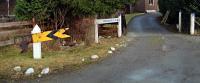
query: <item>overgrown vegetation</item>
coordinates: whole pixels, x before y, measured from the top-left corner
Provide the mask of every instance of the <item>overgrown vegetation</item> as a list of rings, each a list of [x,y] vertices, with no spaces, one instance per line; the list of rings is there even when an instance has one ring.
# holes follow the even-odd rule
[[[55,0],[17,0],[16,8],[15,12],[18,19],[25,20],[31,20],[32,18],[36,18],[37,21],[43,21],[54,22],[55,25],[57,25],[60,23],[62,23],[68,21],[73,21],[73,19],[85,17],[89,17],[97,15],[100,17],[101,17],[113,14],[113,13],[122,8],[124,8],[125,4],[129,3],[133,3],[136,1],[134,0],[111,0],[107,1],[103,0]]]
[[[160,12],[164,15],[167,11],[170,11],[170,13],[169,17],[167,21],[170,24],[178,24],[179,11],[183,12],[182,13],[182,25],[183,27],[182,32],[187,33],[189,33],[190,29],[190,15],[191,13],[195,13],[196,17],[200,17],[200,1],[198,0],[159,0],[158,4],[159,3]],[[174,27],[173,29],[175,30],[176,28]]]
[[[168,22],[174,24],[174,23],[178,23],[178,12],[181,11],[182,11],[184,15],[183,14],[183,18],[185,14],[186,17],[186,14],[188,18],[189,15],[187,14],[194,13],[198,16],[200,16],[200,1],[198,0],[160,0],[158,1],[159,5],[159,8],[161,13],[164,14],[169,10],[170,12],[169,18]]]

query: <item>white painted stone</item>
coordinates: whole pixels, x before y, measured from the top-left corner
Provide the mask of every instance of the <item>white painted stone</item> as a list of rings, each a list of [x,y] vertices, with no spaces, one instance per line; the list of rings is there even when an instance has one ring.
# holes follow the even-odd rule
[[[119,45],[122,47],[127,47],[127,44],[124,43],[124,44]]]
[[[104,39],[104,37],[103,36],[99,36],[99,39]]]
[[[108,51],[109,54],[112,54],[114,52],[112,51]]]
[[[115,51],[117,49],[113,47],[109,48],[113,51]]]
[[[165,45],[163,45],[162,48],[163,51],[167,51],[167,46]]]
[[[43,76],[40,74],[37,76],[40,78]]]
[[[99,59],[99,56],[97,55],[93,55],[92,54],[91,59],[96,60],[94,59]]]
[[[119,44],[115,44],[117,46],[121,46]]]
[[[44,68],[41,73],[41,74],[45,75],[49,73],[50,70],[48,66],[47,68]]]
[[[82,62],[86,61],[84,60],[86,59],[82,58]]]
[[[13,68],[16,72],[20,72],[21,71],[21,67],[19,66],[17,66]]]
[[[132,40],[130,39],[126,40],[129,42]]]
[[[111,36],[106,37],[109,38],[111,38]]]
[[[25,73],[25,75],[30,75],[34,73],[34,69],[32,68],[28,68]]]

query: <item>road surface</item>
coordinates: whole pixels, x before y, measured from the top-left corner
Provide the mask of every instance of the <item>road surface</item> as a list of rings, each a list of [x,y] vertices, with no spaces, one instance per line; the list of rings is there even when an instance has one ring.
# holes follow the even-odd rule
[[[120,51],[120,53],[116,53],[111,57],[97,64],[91,65],[81,70],[74,72],[70,73],[65,73],[44,78],[30,81],[22,81],[18,83],[200,83],[200,45],[199,41],[194,41],[190,39],[190,35],[187,39],[184,35],[170,33],[163,28],[156,19],[159,16],[156,14],[146,14],[137,17],[130,22],[128,26],[129,30],[128,38],[134,38],[134,41],[131,41],[128,46]]]

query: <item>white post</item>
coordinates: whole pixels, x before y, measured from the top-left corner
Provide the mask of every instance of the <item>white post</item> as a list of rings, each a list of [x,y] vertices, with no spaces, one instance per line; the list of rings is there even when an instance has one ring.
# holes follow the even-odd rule
[[[194,35],[195,29],[195,14],[193,12],[191,15],[191,20],[190,33],[192,35]]]
[[[122,16],[120,14],[119,18],[118,27],[118,37],[121,37],[122,35]]]
[[[179,32],[181,32],[182,28],[182,12],[180,10],[179,15],[179,24],[178,29],[179,27]]]
[[[97,19],[95,19],[95,43],[99,43],[99,42],[98,39],[99,41],[98,36],[98,26]]]
[[[33,58],[36,59],[41,59],[42,58],[41,55],[41,42],[37,42],[39,43],[33,43]],[[41,33],[41,30],[37,24],[36,24],[32,31],[31,30],[31,34]]]

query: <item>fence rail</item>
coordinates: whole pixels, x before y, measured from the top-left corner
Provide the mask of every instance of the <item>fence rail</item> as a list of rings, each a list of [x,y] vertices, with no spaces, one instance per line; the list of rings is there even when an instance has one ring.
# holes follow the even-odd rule
[[[0,29],[3,28],[9,27],[22,26],[31,25],[32,23],[28,21],[23,21],[19,22],[12,22],[0,23]]]

